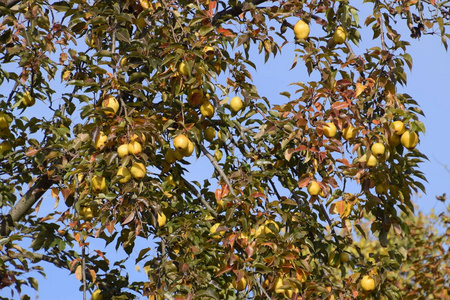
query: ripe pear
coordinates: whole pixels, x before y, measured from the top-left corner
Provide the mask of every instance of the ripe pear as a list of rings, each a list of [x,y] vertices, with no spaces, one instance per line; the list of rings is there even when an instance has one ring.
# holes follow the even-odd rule
[[[128,145],[128,151],[130,154],[137,155],[141,153],[142,151],[142,147],[140,143],[136,141],[131,141]]]
[[[210,46],[205,46],[203,50],[204,53],[207,60],[212,60],[214,58],[215,52],[214,48]]]
[[[400,136],[394,133],[393,133],[389,135],[389,142],[390,146],[395,147],[399,145],[400,145],[401,141],[400,140]]]
[[[146,174],[146,168],[144,164],[143,163],[135,162],[134,162],[130,170],[131,174],[135,179],[140,180],[144,178]]]
[[[237,291],[241,291],[246,289],[247,285],[247,279],[246,281],[245,277],[243,277],[238,281],[236,282],[233,278],[233,285]]]
[[[106,188],[106,181],[105,177],[95,175],[92,179],[92,187],[95,192],[100,192],[105,190]]]
[[[366,166],[371,167],[372,167],[376,166],[378,162],[377,158],[373,155],[369,155],[371,156],[368,158],[366,162]]]
[[[381,143],[374,143],[371,147],[371,151],[373,155],[377,157],[381,157],[385,152],[385,146]]]
[[[367,292],[372,291],[375,289],[375,281],[371,276],[367,275],[365,275],[361,280],[360,284],[361,284],[362,289]]]
[[[0,129],[4,129],[9,128],[10,122],[10,117],[6,114],[4,112],[0,112]]]
[[[167,163],[171,164],[175,162],[177,160],[175,156],[175,150],[171,149],[168,149],[165,154],[164,157]]]
[[[412,133],[408,130],[406,130],[401,136],[401,144],[406,148],[410,150],[414,149],[417,145],[419,141],[418,136],[416,132],[412,132]]]
[[[331,122],[324,124],[323,128],[323,132],[326,137],[328,138],[332,138],[336,135],[337,131],[337,128],[335,124]]]
[[[341,263],[345,263],[349,261],[350,259],[350,255],[346,252],[341,252],[339,256],[340,260]]]
[[[308,38],[310,32],[310,28],[308,24],[304,21],[303,20],[299,20],[294,27],[294,32],[296,39],[304,39]]]
[[[90,206],[83,206],[79,212],[79,216],[83,219],[88,221],[92,219],[93,219],[94,215],[92,210]]]
[[[166,223],[167,219],[164,213],[162,212],[161,212],[157,214],[157,222],[159,227],[163,227]]]
[[[174,148],[182,152],[182,151],[186,151],[188,149],[190,140],[184,135],[182,134],[180,134],[174,138],[173,143]]]
[[[118,170],[116,175],[118,176],[122,176],[121,180],[120,178],[119,181],[120,183],[124,183],[128,182],[131,178],[131,174],[129,170],[125,167],[120,167]]]
[[[117,150],[118,156],[121,158],[129,154],[129,151],[128,144],[123,144],[119,146]]]
[[[236,96],[232,98],[230,102],[230,106],[231,110],[235,113],[239,112],[243,107],[244,104],[241,98],[237,96]]]
[[[7,141],[3,141],[0,145],[0,153],[3,154],[4,154],[11,151],[12,149],[12,148],[11,144]]]
[[[401,121],[394,121],[390,126],[396,135],[402,135],[405,131],[406,129],[404,123]]]
[[[223,157],[223,153],[218,149],[216,149],[214,155],[215,160],[219,162],[222,158]]]
[[[113,96],[109,95],[111,96],[104,97],[106,98],[102,101],[102,107],[104,108],[108,108],[108,110],[105,110],[105,114],[108,116],[112,116],[117,113],[117,112],[119,108],[119,103],[117,99]]]
[[[355,138],[357,133],[356,129],[350,124],[349,123],[347,127],[343,129],[342,134],[343,138],[346,140],[350,140]]]
[[[187,76],[189,75],[189,70],[187,66],[184,62],[181,62],[179,65],[178,70],[182,75]]]
[[[205,140],[208,140],[206,141],[212,142],[214,140],[216,133],[215,129],[212,127],[207,127],[204,132],[204,136]]]
[[[105,135],[103,131],[100,131],[99,135],[98,135],[96,140],[94,144],[94,146],[96,149],[100,149],[104,147],[106,145],[108,137]]]
[[[308,193],[312,196],[316,196],[320,194],[321,190],[321,188],[318,182],[314,181],[311,181],[308,186],[307,189]]]
[[[103,300],[103,295],[102,295],[100,290],[98,289],[94,291],[91,296],[91,300]]]
[[[339,26],[336,30],[333,35],[333,40],[335,44],[342,44],[346,41],[347,35],[347,34],[342,26]]]
[[[194,150],[194,145],[188,138],[188,144],[187,148],[183,150],[179,150],[179,151],[184,157],[188,157],[191,156]]]
[[[213,117],[215,110],[214,106],[212,105],[210,101],[205,101],[200,107],[200,111],[202,115],[206,118],[210,118]]]
[[[24,93],[20,100],[25,106],[29,107],[34,105],[35,103],[35,98],[30,95],[32,94],[28,91]]]

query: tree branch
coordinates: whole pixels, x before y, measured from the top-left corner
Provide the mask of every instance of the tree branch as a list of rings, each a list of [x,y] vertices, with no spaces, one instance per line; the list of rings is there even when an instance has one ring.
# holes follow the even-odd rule
[[[225,182],[229,187],[230,191],[232,195],[236,196],[235,192],[228,178],[222,169],[214,158],[207,150],[204,146],[203,144],[200,144],[201,151],[202,151],[204,155],[208,158],[220,175]]]
[[[11,227],[13,227],[13,223],[19,221],[26,215],[29,210],[52,185],[53,181],[46,174],[39,178],[38,178],[31,188],[27,192],[18,202],[11,210],[7,216],[0,222],[0,234],[3,236],[8,236],[11,231]]]
[[[215,25],[220,21],[226,21],[232,18],[240,15],[243,11],[242,6],[238,5],[240,6],[234,6],[221,11],[214,15],[213,19],[212,24]],[[265,2],[267,2],[267,0],[253,0],[252,3],[256,6]]]

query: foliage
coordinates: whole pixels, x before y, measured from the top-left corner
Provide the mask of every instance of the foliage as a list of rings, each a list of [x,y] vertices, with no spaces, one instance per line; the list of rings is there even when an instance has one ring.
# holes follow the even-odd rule
[[[365,1],[372,13],[361,23],[357,8],[346,1],[190,1],[95,1],[71,0],[54,2],[9,0],[1,3],[0,49],[2,94],[0,105],[1,168],[0,201],[4,213],[1,224],[2,285],[20,293],[23,284],[37,288],[37,279],[27,276],[34,268],[42,272],[42,260],[72,271],[81,282],[80,290],[100,288],[106,299],[123,299],[145,295],[151,299],[192,298],[236,299],[358,297],[400,297],[409,283],[401,281],[398,288],[382,278],[372,295],[360,292],[359,275],[374,274],[373,263],[356,254],[351,260],[352,273],[347,276],[343,265],[338,266],[338,253],[354,246],[352,231],[368,236],[362,225],[364,216],[373,215],[370,230],[385,248],[389,243],[389,232],[409,233],[408,214],[413,208],[410,196],[424,188],[419,163],[426,158],[417,148],[396,143],[391,122],[402,121],[410,132],[421,134],[425,131],[418,103],[407,94],[397,92],[397,86],[406,84],[406,68],[412,68],[412,59],[407,50],[410,44],[397,31],[405,23],[414,39],[426,34],[440,36],[445,47],[450,14],[444,1]],[[310,82],[292,82],[296,93],[280,92],[287,100],[280,105],[260,94],[252,81],[256,55],[264,55],[265,60],[281,58],[283,45],[297,43],[292,67],[309,75]],[[136,283],[124,271],[124,260],[111,264],[106,253],[99,250],[85,251],[95,238],[139,254],[136,263],[143,264],[150,280]],[[315,30],[307,39],[294,40],[292,30],[300,18]],[[357,47],[365,30],[371,30],[372,46],[365,51]],[[398,269],[398,261],[382,260],[379,270]],[[371,145],[378,142],[385,146],[385,153],[372,157]],[[311,182],[318,182],[321,193],[310,196],[306,191]],[[151,249],[138,241],[151,238],[157,245],[155,256]],[[215,169],[210,175],[197,167],[206,161]],[[173,146],[174,137],[185,135],[189,141]],[[243,107],[227,102],[237,95],[243,100]],[[353,139],[343,134],[352,127],[358,133]],[[55,209],[50,209],[46,194],[56,199]],[[202,176],[202,181],[190,181],[189,172]],[[213,127],[218,135],[205,137],[208,128]],[[344,42],[332,38],[337,27]],[[342,284],[336,284],[334,273],[341,272]],[[236,288],[243,277],[247,283],[240,292]],[[337,128],[337,134],[329,134],[330,122]],[[215,106],[210,119],[211,107],[200,106],[206,101]],[[119,155],[117,151],[123,143],[129,146]]]

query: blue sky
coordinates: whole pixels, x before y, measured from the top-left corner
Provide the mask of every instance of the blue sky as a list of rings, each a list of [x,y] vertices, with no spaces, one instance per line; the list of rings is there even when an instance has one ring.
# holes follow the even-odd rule
[[[449,91],[450,80],[449,82],[450,55],[445,50],[437,36],[425,36],[418,40],[411,40],[413,46],[408,49],[414,60],[413,70],[408,77],[408,84],[403,90],[409,94],[418,101],[426,116],[422,121],[426,124],[427,131],[425,135],[421,135],[419,149],[428,156],[429,161],[422,164],[422,169],[429,182],[425,185],[427,189],[427,195],[418,195],[414,198],[420,211],[428,212],[433,208],[438,212],[445,211],[445,205],[435,199],[435,195],[450,194],[450,172],[444,168],[450,164],[448,153],[450,146],[450,132],[448,128],[448,119],[450,110]],[[253,71],[254,81],[260,94],[269,98],[274,104],[286,99],[278,93],[289,89],[289,82],[307,80],[306,73],[299,68],[289,71],[294,57],[293,44],[288,44],[278,56],[264,65],[262,55],[255,60],[258,67],[258,71]],[[69,271],[50,268],[47,271],[47,279],[38,278],[40,284],[39,299],[52,300],[77,300],[82,299],[82,294],[78,291],[80,283]],[[10,297],[6,290],[0,290],[0,296]],[[363,41],[362,45],[370,44],[370,39]],[[34,293],[31,293],[32,299],[37,299]],[[145,280],[143,272],[138,275]],[[312,34],[316,30],[313,23]],[[45,269],[51,264],[43,264]],[[122,251],[117,255],[125,255]],[[357,50],[360,54],[363,50]]]

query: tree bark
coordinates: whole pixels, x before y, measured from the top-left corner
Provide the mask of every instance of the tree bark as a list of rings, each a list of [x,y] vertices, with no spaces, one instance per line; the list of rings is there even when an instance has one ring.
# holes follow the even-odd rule
[[[33,185],[26,193],[16,204],[11,210],[8,215],[4,216],[0,222],[0,232],[1,236],[7,236],[11,233],[11,229],[14,225],[14,223],[22,219],[26,215],[29,210],[52,185],[53,181],[45,174],[36,180],[36,181]]]

